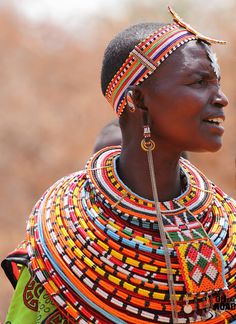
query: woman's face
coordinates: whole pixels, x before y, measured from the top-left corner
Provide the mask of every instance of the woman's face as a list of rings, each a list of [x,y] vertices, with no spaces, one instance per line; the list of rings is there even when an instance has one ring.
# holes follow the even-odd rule
[[[207,53],[206,48],[203,44],[195,41],[191,41],[181,47],[167,59],[147,81],[143,83],[142,88],[144,96],[144,104],[148,110],[150,118],[152,135],[160,145],[175,151],[217,151],[222,146],[222,137],[224,130],[222,124],[224,120],[224,108],[228,103],[227,98],[220,89],[219,79],[220,79],[218,66],[214,56]]]

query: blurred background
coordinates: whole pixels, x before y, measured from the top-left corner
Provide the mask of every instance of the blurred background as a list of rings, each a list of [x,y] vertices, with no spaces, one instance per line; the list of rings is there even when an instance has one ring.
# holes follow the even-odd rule
[[[168,22],[167,0],[98,0],[94,1],[62,0],[8,0],[0,2],[0,185],[0,223],[0,256],[1,260],[24,239],[26,222],[31,208],[47,187],[60,177],[82,168],[90,155],[97,135],[102,127],[115,116],[100,90],[100,71],[103,52],[108,42],[117,32],[133,23],[148,21]],[[188,158],[235,199],[236,195],[235,180],[236,136],[236,87],[233,79],[236,72],[236,22],[235,18],[236,4],[234,0],[216,0],[212,1],[198,0],[168,1],[181,16],[195,28],[205,34],[213,37],[227,40],[228,46],[215,46],[222,72],[222,88],[231,100],[226,112],[224,146],[220,152],[212,154],[190,154]],[[0,294],[0,321],[4,320],[13,290],[1,269],[0,272],[1,287]]]

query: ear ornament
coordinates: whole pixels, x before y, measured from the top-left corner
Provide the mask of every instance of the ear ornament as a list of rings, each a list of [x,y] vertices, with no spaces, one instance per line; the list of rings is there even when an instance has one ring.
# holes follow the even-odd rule
[[[127,104],[129,108],[130,111],[133,112],[136,110],[135,105],[133,99],[133,92],[134,91],[131,90],[127,91],[126,98]]]

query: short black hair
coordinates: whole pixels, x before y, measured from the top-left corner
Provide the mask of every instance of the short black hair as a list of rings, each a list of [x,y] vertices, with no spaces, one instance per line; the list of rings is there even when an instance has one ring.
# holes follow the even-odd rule
[[[122,31],[114,37],[108,45],[104,53],[101,74],[101,86],[103,94],[105,95],[106,90],[110,82],[114,76],[123,64],[131,51],[133,50],[135,46],[162,27],[168,24],[164,23],[156,23],[151,22],[149,23],[141,23],[133,25]]]

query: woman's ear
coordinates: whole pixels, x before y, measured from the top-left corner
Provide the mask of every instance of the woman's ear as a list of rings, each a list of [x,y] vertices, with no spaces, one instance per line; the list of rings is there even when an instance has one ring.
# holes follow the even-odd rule
[[[130,110],[130,111],[134,112],[136,109],[147,110],[147,109],[144,104],[144,96],[142,91],[140,87],[134,86],[128,88],[126,96],[127,104]]]
[[[128,107],[131,112],[135,112],[136,109],[133,97],[133,90],[131,89],[129,89],[126,94],[126,99]]]

